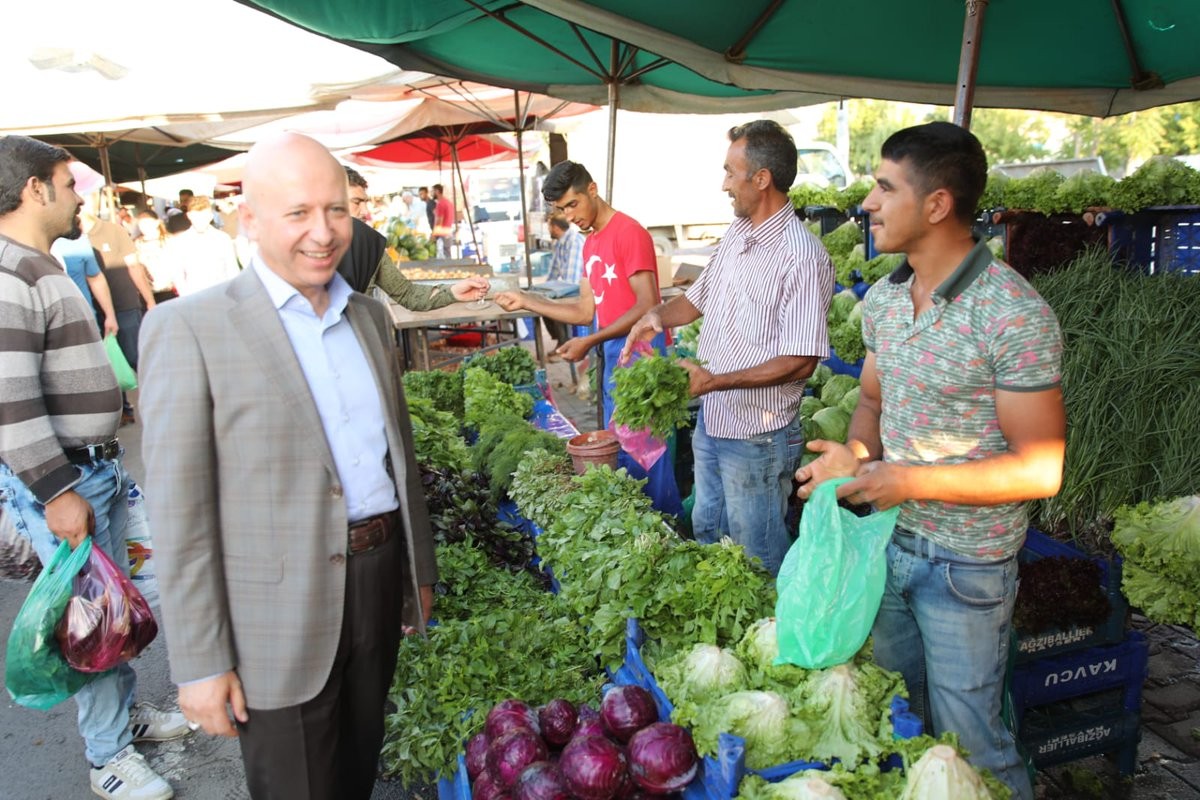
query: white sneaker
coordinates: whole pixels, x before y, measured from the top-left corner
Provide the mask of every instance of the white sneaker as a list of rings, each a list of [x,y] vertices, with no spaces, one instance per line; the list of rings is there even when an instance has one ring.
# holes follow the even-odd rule
[[[143,756],[136,751],[130,744],[102,767],[90,769],[90,782],[92,791],[101,797],[113,800],[169,800],[175,796],[170,785],[147,765]]]
[[[129,727],[133,734],[133,742],[151,741],[158,742],[172,740],[186,735],[194,730],[181,712],[165,712],[148,703],[138,702],[129,711]]]

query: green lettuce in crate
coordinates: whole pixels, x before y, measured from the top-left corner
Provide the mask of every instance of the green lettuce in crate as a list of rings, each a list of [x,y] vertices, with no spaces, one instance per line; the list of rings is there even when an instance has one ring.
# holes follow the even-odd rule
[[[1151,206],[1193,205],[1200,204],[1200,172],[1173,158],[1164,157],[1150,159],[1133,173],[1117,183],[1111,190],[1112,206],[1132,213]]]
[[[517,391],[510,385],[498,379],[485,370],[477,367],[466,368],[464,375],[464,418],[466,423],[478,430],[486,426],[488,421],[496,417],[515,414],[523,419],[528,418],[532,411],[534,402],[530,396]]]
[[[690,378],[687,370],[678,364],[679,359],[668,356],[650,355],[639,358],[628,367],[615,369],[613,373],[614,386],[612,396],[614,407],[612,418],[614,423],[628,426],[632,430],[649,429],[654,436],[665,440],[678,428],[690,426]]]
[[[404,390],[407,398],[421,397],[430,400],[439,411],[446,412],[461,420],[463,416],[463,371],[448,372],[440,370],[417,371],[413,370],[405,373],[403,377]]]
[[[513,386],[527,385],[535,382],[537,364],[533,357],[525,348],[518,346],[503,347],[491,353],[477,353],[464,361],[463,368],[477,367],[485,370],[501,381]]]
[[[1200,627],[1200,494],[1154,503],[1145,502],[1116,509],[1112,542],[1127,560],[1124,567],[1122,587],[1131,604],[1138,606],[1152,621]]]

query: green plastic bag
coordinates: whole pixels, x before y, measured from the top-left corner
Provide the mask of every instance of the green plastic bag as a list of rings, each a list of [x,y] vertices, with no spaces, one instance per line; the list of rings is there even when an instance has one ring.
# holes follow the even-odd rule
[[[130,391],[137,388],[137,378],[136,374],[126,359],[115,336],[110,334],[104,338],[105,348],[121,391]]]
[[[13,700],[20,705],[40,710],[46,710],[72,696],[96,677],[98,673],[83,673],[70,668],[62,654],[55,633],[55,628],[72,594],[74,578],[88,560],[93,546],[90,535],[73,552],[67,540],[62,541],[51,559],[37,579],[15,619],[8,641],[6,657],[6,687]]]
[[[787,553],[777,576],[776,624],[779,653],[774,664],[794,664],[807,669],[819,669],[848,662],[866,642],[879,608],[886,581],[886,549],[899,514],[899,507],[861,517],[837,505],[836,488],[851,479],[847,478],[826,481],[817,487],[803,509],[798,537]]]

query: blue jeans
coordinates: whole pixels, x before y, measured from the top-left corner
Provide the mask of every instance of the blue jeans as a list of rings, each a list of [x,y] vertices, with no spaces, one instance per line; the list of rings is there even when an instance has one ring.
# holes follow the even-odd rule
[[[695,504],[692,513],[692,526],[696,541],[711,544],[726,535],[745,548],[748,555],[758,557],[771,575],[776,575],[791,542],[786,523],[787,505],[794,474],[804,450],[803,432],[799,416],[780,429],[745,439],[718,438],[707,435],[702,407],[693,436]]]
[[[912,710],[924,719],[926,732],[937,735],[949,730],[957,733],[974,766],[987,768],[1014,790],[1014,799],[1033,800],[1028,773],[1016,749],[1014,736],[1001,721],[1001,706],[1018,569],[1015,557],[999,563],[965,556],[898,528],[888,548],[888,581],[873,631],[875,661],[884,668],[902,673],[908,688]]]
[[[85,742],[85,755],[92,765],[103,765],[133,741],[129,726],[129,713],[136,687],[136,674],[127,662],[97,677],[75,695],[78,711],[78,729]],[[129,559],[126,551],[125,532],[130,480],[118,458],[79,466],[82,479],[73,490],[90,503],[95,515],[94,547],[100,547],[128,574]],[[60,543],[46,525],[45,508],[5,464],[0,463],[0,503],[19,533],[28,538],[43,564],[47,564]]]
[[[673,460],[668,455],[672,450],[668,449],[647,471],[639,463],[623,450],[618,453],[618,467],[624,467],[632,478],[639,480],[646,479],[645,493],[652,501],[654,508],[662,513],[677,517],[682,515],[683,508],[675,476]],[[609,425],[614,407],[611,394],[614,383],[613,371],[617,366],[619,355],[625,343],[624,337],[602,342],[603,373],[602,394],[604,421],[605,428]],[[659,354],[665,351],[665,336],[659,333],[650,343]]]

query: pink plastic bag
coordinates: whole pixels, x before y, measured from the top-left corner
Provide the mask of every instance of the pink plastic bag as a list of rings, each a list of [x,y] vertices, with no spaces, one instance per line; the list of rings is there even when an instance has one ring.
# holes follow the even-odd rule
[[[627,453],[644,469],[648,471],[662,456],[667,451],[667,442],[653,436],[648,429],[632,430],[628,426],[610,421],[609,429],[617,438],[623,450]],[[647,342],[639,342],[634,345],[629,362],[630,364],[642,357],[655,354],[652,348]]]
[[[609,428],[617,438],[623,450],[631,456],[644,469],[648,471],[662,456],[667,451],[667,443],[653,436],[649,429],[631,430],[628,426],[615,424],[610,422]]]
[[[101,548],[93,547],[88,560],[74,580],[73,593],[55,630],[61,651],[69,665],[77,671],[90,673],[106,671],[137,656],[157,635],[157,625],[147,602],[130,580]]]

